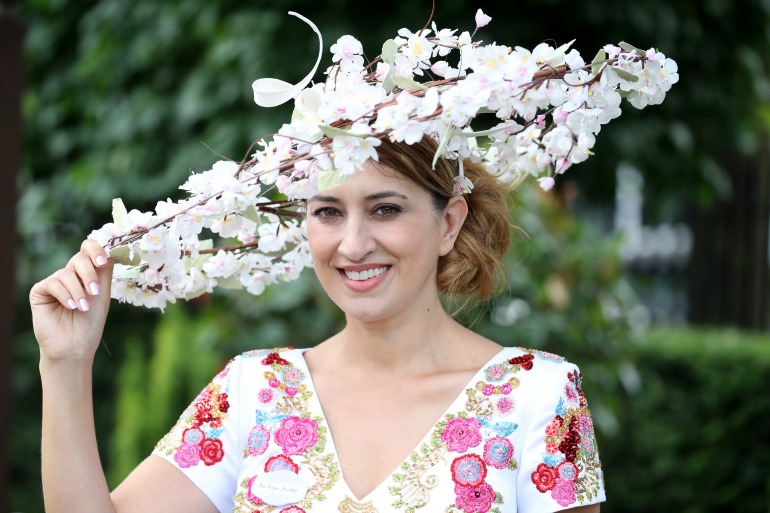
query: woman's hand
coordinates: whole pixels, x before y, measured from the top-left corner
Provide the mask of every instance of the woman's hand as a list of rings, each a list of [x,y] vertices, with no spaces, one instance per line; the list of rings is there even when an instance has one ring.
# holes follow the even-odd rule
[[[113,263],[101,246],[93,240],[85,240],[78,253],[71,258],[65,267],[33,286],[30,293],[30,303],[32,311],[34,332],[40,347],[41,361],[56,363],[67,361],[72,362],[91,362],[101,339],[110,301],[110,291]]]

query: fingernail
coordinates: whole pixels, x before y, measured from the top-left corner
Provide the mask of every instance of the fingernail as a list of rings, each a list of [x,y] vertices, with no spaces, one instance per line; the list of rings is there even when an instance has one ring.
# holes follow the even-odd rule
[[[101,255],[98,255],[95,260],[97,265],[98,266],[102,266],[106,264],[107,262],[105,257]]]
[[[71,310],[77,309],[77,305],[73,299],[71,298],[70,297],[67,301],[67,305]]]
[[[99,283],[95,282],[91,282],[89,286],[91,294],[94,295],[98,295],[100,291]]]
[[[90,308],[89,302],[84,298],[82,299],[79,300],[80,308],[82,311],[88,311]]]

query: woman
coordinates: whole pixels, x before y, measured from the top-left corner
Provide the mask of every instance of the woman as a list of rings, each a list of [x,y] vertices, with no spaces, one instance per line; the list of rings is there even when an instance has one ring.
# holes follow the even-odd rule
[[[307,232],[316,273],[329,296],[345,312],[347,323],[341,332],[310,350],[252,351],[233,360],[196,399],[152,454],[115,491],[109,493],[98,457],[91,402],[91,367],[108,309],[112,264],[102,247],[88,240],[64,268],[33,287],[30,297],[41,354],[40,368],[43,385],[43,480],[47,511],[93,512],[304,512],[328,511],[381,513],[395,511],[504,512],[597,511],[604,498],[603,483],[590,419],[577,368],[554,355],[499,346],[456,323],[441,306],[438,293],[490,295],[511,237],[504,188],[481,167],[465,161],[465,174],[473,183],[472,195],[453,195],[456,165],[442,159],[432,168],[436,145],[428,139],[411,146],[384,142],[378,150],[379,162],[371,161],[337,187],[317,193],[307,201]]]

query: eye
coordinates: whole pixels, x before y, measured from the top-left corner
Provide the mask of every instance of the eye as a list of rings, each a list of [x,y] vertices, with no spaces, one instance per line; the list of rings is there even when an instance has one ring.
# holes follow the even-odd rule
[[[338,210],[332,207],[325,206],[316,209],[311,212],[310,216],[320,219],[332,219],[340,216],[341,214]]]
[[[374,210],[375,215],[382,217],[392,217],[399,214],[404,210],[397,205],[387,204],[377,206]]]

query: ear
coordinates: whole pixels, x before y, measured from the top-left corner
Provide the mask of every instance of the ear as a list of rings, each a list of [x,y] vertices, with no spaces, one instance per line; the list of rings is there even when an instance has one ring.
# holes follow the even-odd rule
[[[453,249],[455,241],[464,223],[468,213],[468,205],[464,196],[452,196],[449,200],[442,214],[442,236],[439,255],[443,256],[449,253]]]

